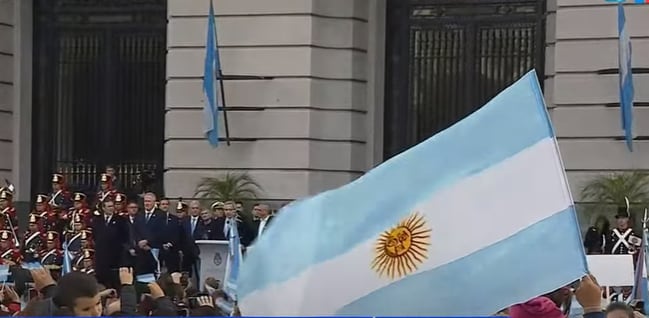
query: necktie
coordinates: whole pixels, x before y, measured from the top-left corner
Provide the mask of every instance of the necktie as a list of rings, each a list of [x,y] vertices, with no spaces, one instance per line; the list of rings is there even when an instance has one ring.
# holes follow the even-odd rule
[[[151,214],[152,213],[148,212],[146,214],[146,222],[148,222],[151,216]]]
[[[195,230],[196,224],[196,219],[194,218],[192,218],[191,223],[191,232],[192,236]]]
[[[109,216],[105,216],[105,224],[108,224],[109,220]]]

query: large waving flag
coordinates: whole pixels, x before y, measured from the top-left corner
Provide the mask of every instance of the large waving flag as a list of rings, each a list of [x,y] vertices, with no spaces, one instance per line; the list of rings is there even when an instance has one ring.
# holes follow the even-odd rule
[[[533,70],[473,114],[446,130],[384,163],[350,184],[288,206],[244,259],[238,283],[239,306],[245,316],[308,316],[321,315],[370,316],[484,316],[566,285],[582,277],[587,271],[580,231],[556,142],[536,76]]]
[[[204,123],[206,136],[209,142],[213,147],[217,147],[219,139],[218,126],[218,117],[219,105],[218,90],[216,87],[218,80],[217,74],[220,70],[220,61],[217,44],[217,40],[216,27],[212,0],[210,0],[210,5],[207,28],[206,52],[205,59],[203,87],[204,97]]]
[[[624,4],[618,3],[618,20],[619,42],[619,74],[620,96],[620,103],[622,122],[622,126],[629,151],[633,151],[633,109],[634,89],[632,71],[632,47],[629,35],[626,26],[626,21],[624,9]]]

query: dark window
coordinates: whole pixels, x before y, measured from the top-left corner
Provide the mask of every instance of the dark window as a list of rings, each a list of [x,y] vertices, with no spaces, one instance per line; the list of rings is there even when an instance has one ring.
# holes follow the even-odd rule
[[[137,192],[137,174],[151,170],[160,182],[151,189],[161,192],[164,143],[166,29],[166,0],[35,0],[33,162],[33,191],[48,191],[51,173],[60,172],[67,176],[69,184],[77,190],[93,191],[97,184],[97,175],[103,171],[106,165],[112,165],[118,171],[120,187]]]
[[[545,0],[388,0],[387,17],[387,47],[384,154],[385,160],[450,126],[476,110],[499,92],[531,69],[536,69],[540,79],[543,79],[545,43]]]

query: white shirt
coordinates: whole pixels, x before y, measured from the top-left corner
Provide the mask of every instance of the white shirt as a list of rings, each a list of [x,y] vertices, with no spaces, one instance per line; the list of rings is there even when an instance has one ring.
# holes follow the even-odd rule
[[[191,234],[193,235],[194,232],[198,222],[198,216],[192,216],[190,221],[191,223]]]
[[[258,230],[258,234],[256,235],[260,236],[264,230],[266,226],[269,219],[269,216],[266,216],[265,218],[261,220],[259,226]]]
[[[145,221],[148,222],[149,220],[153,215],[153,210],[151,211],[146,211],[145,209]]]

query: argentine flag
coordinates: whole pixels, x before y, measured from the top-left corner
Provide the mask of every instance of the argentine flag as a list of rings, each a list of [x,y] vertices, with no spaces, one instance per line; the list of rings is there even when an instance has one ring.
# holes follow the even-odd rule
[[[212,0],[210,0],[210,4],[207,28],[206,51],[204,69],[203,91],[204,93],[204,124],[205,132],[208,142],[214,147],[218,147],[219,136],[218,131],[219,91],[216,87],[218,80],[217,74],[221,69],[217,43],[216,27]]]
[[[582,277],[587,271],[580,231],[554,134],[535,73],[532,71],[473,114],[446,130],[382,164],[348,185],[290,205],[284,209],[243,261],[238,282],[239,306],[244,316],[484,316],[566,285]]]
[[[240,242],[240,236],[235,222],[235,226],[230,226],[228,232],[229,249],[228,262],[226,278],[224,289],[225,292],[232,300],[237,301],[237,285],[242,257],[242,252]]]

